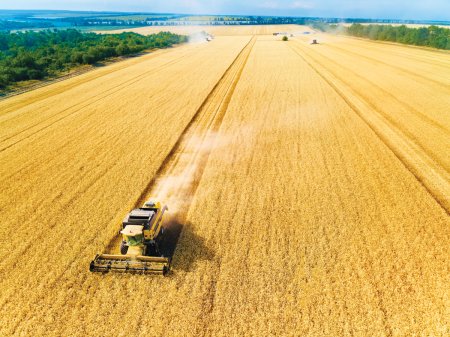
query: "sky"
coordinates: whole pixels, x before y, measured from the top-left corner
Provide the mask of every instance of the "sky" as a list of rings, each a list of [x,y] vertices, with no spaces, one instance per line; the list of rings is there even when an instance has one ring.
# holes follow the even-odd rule
[[[222,14],[304,16],[371,18],[404,19],[442,20],[450,21],[450,0],[62,0],[58,1],[42,0],[0,0],[0,9],[55,9],[93,11],[114,11],[137,12],[200,14]]]

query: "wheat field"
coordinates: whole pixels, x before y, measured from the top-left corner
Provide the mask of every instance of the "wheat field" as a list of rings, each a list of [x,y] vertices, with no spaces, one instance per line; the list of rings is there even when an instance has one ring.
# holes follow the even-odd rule
[[[301,34],[306,31],[313,32],[310,27],[290,24],[284,25],[234,25],[226,26],[222,25],[212,26],[205,25],[173,26],[147,26],[143,27],[114,30],[98,31],[97,32],[106,34],[126,32],[133,32],[145,35],[159,33],[157,32],[168,31],[177,34],[182,34],[186,35],[198,33],[204,31],[215,36],[238,36],[242,35],[246,36],[251,35],[271,35],[276,32],[293,33]]]
[[[450,57],[448,53],[318,34],[319,45],[309,45],[310,36],[297,35],[286,43],[262,26],[225,31],[210,42],[183,45],[124,61],[17,96],[0,101],[0,214],[3,222],[0,230],[1,336],[447,336],[450,331],[450,272],[448,249],[450,245],[449,111],[450,101]],[[152,195],[169,205],[170,219],[178,224],[179,235],[169,277],[89,273],[87,266],[96,253],[117,248],[117,231],[125,213]]]

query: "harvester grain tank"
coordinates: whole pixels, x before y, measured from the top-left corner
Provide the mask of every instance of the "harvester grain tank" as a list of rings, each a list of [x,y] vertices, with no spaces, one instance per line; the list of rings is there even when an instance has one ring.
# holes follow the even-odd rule
[[[90,272],[105,272],[113,271],[118,272],[148,274],[161,274],[166,275],[170,268],[170,258],[164,256],[161,252],[165,228],[163,226],[163,217],[168,206],[161,206],[160,202],[149,200],[142,207],[133,210],[127,214],[122,223],[122,228],[119,233],[121,236],[120,251],[122,255],[114,254],[98,254],[90,264]]]

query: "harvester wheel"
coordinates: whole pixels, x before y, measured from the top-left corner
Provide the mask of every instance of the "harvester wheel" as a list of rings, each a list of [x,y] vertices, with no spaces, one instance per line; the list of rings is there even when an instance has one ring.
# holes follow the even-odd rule
[[[120,251],[122,255],[126,255],[128,250],[128,246],[127,246],[125,241],[122,241],[120,245]]]

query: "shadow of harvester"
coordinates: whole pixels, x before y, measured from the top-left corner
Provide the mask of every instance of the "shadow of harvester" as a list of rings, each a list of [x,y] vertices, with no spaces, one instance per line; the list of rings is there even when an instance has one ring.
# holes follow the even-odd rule
[[[193,227],[191,223],[182,224],[178,219],[171,219],[166,225],[166,231],[164,235],[163,244],[161,248],[161,252],[164,256],[172,258],[172,269],[186,271],[191,271],[196,261],[203,260],[212,260],[214,257],[214,252],[205,245],[205,239],[193,232]],[[174,260],[176,250],[177,252],[176,256]]]

